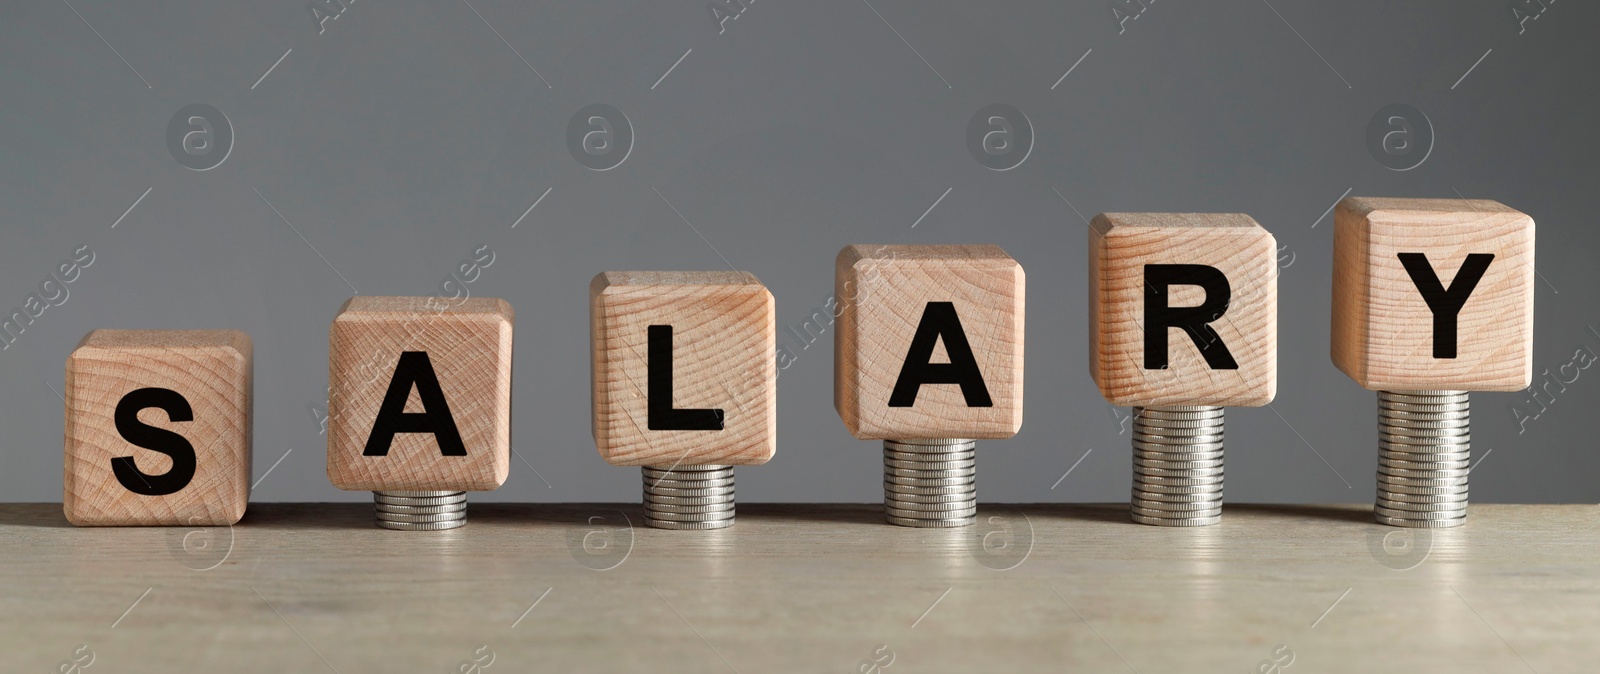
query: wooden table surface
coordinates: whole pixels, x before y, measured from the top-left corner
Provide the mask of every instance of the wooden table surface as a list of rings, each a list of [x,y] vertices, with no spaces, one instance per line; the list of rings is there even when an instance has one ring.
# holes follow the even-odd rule
[[[261,504],[232,529],[73,528],[55,504],[0,505],[0,672],[453,672],[741,672],[1254,672],[1594,672],[1600,665],[1600,505],[1473,505],[1466,527],[1432,532],[1394,529],[1371,523],[1370,506],[1228,506],[1219,527],[1164,530],[1127,523],[1126,505],[983,506],[976,528],[916,531],[882,524],[880,505],[740,505],[736,527],[712,532],[644,530],[637,505],[473,504],[467,527],[442,533],[376,530],[368,504]]]

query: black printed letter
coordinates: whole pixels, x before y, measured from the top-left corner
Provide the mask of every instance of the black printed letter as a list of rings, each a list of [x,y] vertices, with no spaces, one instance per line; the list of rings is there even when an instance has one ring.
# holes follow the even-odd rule
[[[647,426],[649,430],[702,430],[723,431],[724,409],[682,408],[673,408],[673,328],[669,325],[650,325],[647,330]]]
[[[1145,286],[1144,321],[1144,369],[1167,369],[1169,364],[1168,343],[1168,328],[1180,327],[1193,341],[1210,368],[1216,370],[1235,370],[1239,367],[1227,347],[1209,323],[1218,319],[1227,311],[1231,297],[1231,287],[1225,275],[1214,267],[1194,264],[1149,264],[1144,267]],[[1171,285],[1192,285],[1201,287],[1206,293],[1202,304],[1192,307],[1168,307]]]
[[[1398,257],[1433,314],[1433,358],[1452,359],[1457,357],[1457,320],[1459,312],[1494,258],[1494,254],[1469,254],[1456,274],[1449,289],[1445,289],[1424,253],[1398,253]]]
[[[467,452],[427,353],[419,351],[402,352],[362,456],[387,456],[395,434],[403,433],[426,433],[434,435],[443,456],[466,456]],[[405,413],[405,405],[414,385],[425,411],[417,413]]]
[[[134,458],[130,456],[116,457],[111,460],[114,475],[123,486],[134,493],[149,496],[161,496],[176,493],[189,484],[196,470],[196,456],[193,446],[182,436],[174,432],[144,424],[136,418],[140,410],[153,407],[165,410],[171,422],[188,422],[193,420],[193,411],[185,398],[174,390],[159,388],[143,388],[128,393],[119,402],[114,413],[114,421],[119,434],[131,444],[167,455],[173,460],[170,470],[162,475],[147,475],[137,468]]]
[[[993,403],[952,302],[928,302],[926,306],[888,403],[889,407],[913,407],[922,384],[958,384],[968,407],[992,407]],[[930,363],[936,344],[942,340],[950,363]]]

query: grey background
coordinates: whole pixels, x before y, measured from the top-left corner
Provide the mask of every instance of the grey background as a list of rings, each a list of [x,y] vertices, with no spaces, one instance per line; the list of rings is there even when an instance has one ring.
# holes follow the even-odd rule
[[[1356,502],[1373,498],[1375,398],[1335,370],[1328,357],[1332,217],[1318,219],[1342,194],[1495,199],[1533,215],[1539,226],[1535,374],[1567,364],[1576,348],[1600,349],[1596,262],[1598,7],[1558,2],[1521,34],[1505,2],[1156,1],[1120,35],[1106,2],[755,1],[719,34],[704,2],[355,2],[319,35],[304,2],[48,2],[0,4],[0,307],[16,307],[80,244],[97,253],[63,305],[50,308],[0,356],[0,501],[60,500],[63,363],[77,339],[94,327],[246,329],[256,344],[255,462],[256,500],[367,500],[332,488],[325,475],[325,442],[312,411],[325,401],[328,322],[350,294],[429,294],[480,245],[497,256],[470,291],[508,299],[517,310],[513,471],[505,487],[477,501],[631,501],[639,499],[638,470],[607,466],[595,452],[588,425],[587,282],[604,269],[740,269],[755,272],[777,296],[780,341],[799,356],[780,376],[779,451],[771,464],[738,471],[741,501],[874,501],[881,498],[878,445],[851,439],[831,408],[831,334],[805,350],[787,332],[831,296],[833,256],[846,243],[999,243],[1027,268],[1029,287],[1026,417],[1017,438],[980,443],[980,496],[986,501],[1123,501],[1129,493],[1129,436],[1086,372],[1085,225],[1076,211],[1222,211],[1250,213],[1276,235],[1283,252],[1279,397],[1271,408],[1229,411],[1229,501]],[[1509,409],[1527,394],[1475,394],[1474,455],[1487,457],[1472,477],[1474,501],[1596,502],[1598,371],[1585,371],[1521,432]],[[571,114],[590,103],[609,103],[629,115],[637,141],[626,163],[603,173],[583,168],[567,151],[565,132]],[[1363,133],[1377,109],[1398,101],[1428,114],[1438,141],[1422,167],[1391,172],[1369,156]],[[172,114],[189,103],[211,104],[230,117],[236,142],[225,164],[200,173],[177,164],[163,137]],[[968,118],[990,103],[1012,104],[1030,117],[1036,141],[1028,160],[1009,172],[987,170],[966,150]]]

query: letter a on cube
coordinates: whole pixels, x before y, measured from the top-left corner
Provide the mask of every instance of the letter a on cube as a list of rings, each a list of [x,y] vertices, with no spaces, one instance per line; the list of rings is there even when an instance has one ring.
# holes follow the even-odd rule
[[[513,311],[509,303],[497,298],[382,297],[358,296],[344,303],[330,330],[330,387],[328,411],[328,475],[334,486],[346,490],[395,491],[486,491],[498,488],[507,478],[510,462]]]
[[[858,439],[1001,439],[1015,436],[1022,424],[1025,281],[1023,267],[996,245],[854,245],[845,247],[836,258],[835,283],[838,317],[835,336],[834,404],[848,430]]]

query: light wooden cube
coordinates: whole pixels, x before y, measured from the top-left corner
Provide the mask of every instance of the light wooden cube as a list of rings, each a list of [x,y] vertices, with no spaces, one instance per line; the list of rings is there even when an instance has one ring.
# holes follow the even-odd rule
[[[1342,200],[1335,210],[1331,357],[1339,369],[1370,390],[1454,390],[1517,391],[1530,386],[1532,374],[1532,344],[1535,285],[1534,248],[1535,232],[1533,218],[1496,202],[1483,200],[1374,198],[1353,197]],[[1454,326],[1439,325],[1422,288],[1427,286],[1444,316],[1455,310]],[[1462,282],[1477,281],[1464,298]]]
[[[344,304],[330,329],[328,431],[328,475],[335,487],[347,490],[396,491],[483,491],[497,489],[506,479],[510,466],[513,331],[514,313],[510,304],[498,298],[376,297],[357,296]]]
[[[834,404],[848,430],[859,439],[992,439],[1012,437],[1020,430],[1023,414],[1025,275],[1022,266],[996,245],[851,245],[839,252],[835,267],[836,311]]]
[[[773,458],[776,446],[776,412],[775,309],[773,296],[754,275],[744,272],[634,272],[602,272],[590,282],[593,433],[600,454],[610,464],[633,466],[741,465],[762,464]]]
[[[1109,213],[1096,216],[1089,227],[1090,371],[1103,396],[1114,405],[1137,406],[1203,405],[1258,406],[1269,404],[1275,396],[1277,344],[1277,253],[1274,236],[1245,214]],[[1146,322],[1158,322],[1167,327],[1151,333]]]
[[[233,330],[94,330],[80,342],[66,363],[64,513],[71,523],[78,526],[133,525],[224,526],[238,522],[247,508],[251,479],[252,345],[246,333]]]

